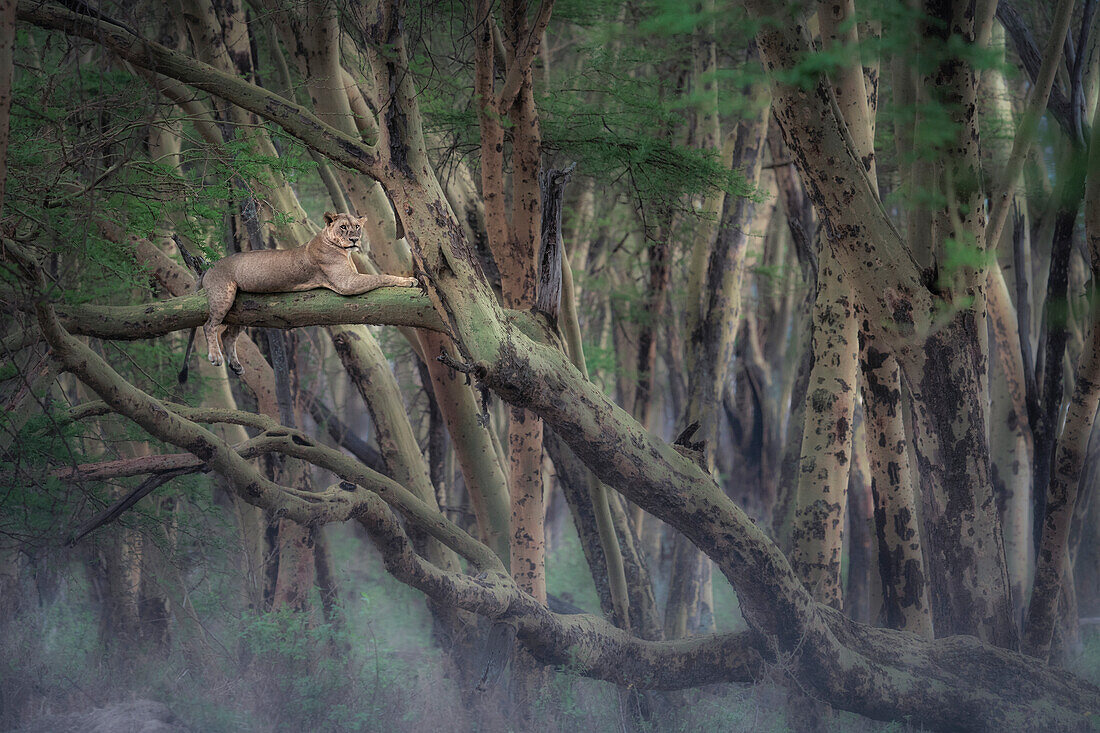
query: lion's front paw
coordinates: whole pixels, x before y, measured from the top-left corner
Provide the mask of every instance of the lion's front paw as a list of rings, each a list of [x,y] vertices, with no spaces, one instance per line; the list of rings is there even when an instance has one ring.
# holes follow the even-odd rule
[[[215,366],[221,366],[223,363],[223,357],[220,353],[214,352],[209,352],[208,358],[211,364]]]
[[[418,279],[409,277],[411,278],[403,278],[403,287],[414,287],[419,284]]]

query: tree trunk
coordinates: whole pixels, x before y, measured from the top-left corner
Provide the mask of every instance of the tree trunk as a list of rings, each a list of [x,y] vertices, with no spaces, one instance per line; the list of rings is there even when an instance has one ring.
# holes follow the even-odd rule
[[[910,631],[926,639],[933,638],[933,624],[929,599],[929,579],[923,555],[915,484],[909,461],[909,449],[903,416],[904,407],[898,366],[893,357],[865,344],[861,352],[864,406],[867,423],[867,451],[869,457],[883,607],[886,625],[891,628]]]
[[[1057,442],[1055,459],[1048,487],[1033,589],[1028,609],[1024,651],[1043,660],[1048,656],[1053,632],[1059,592],[1068,560],[1068,536],[1089,441],[1100,399],[1100,305],[1094,295],[1092,301],[1093,313],[1091,336],[1077,369],[1074,389],[1061,434]],[[1093,281],[1100,280],[1100,184],[1095,175],[1088,179],[1085,204],[1087,237],[1089,246]],[[1100,171],[1100,114],[1093,123],[1088,164],[1090,172]],[[1046,370],[1057,369],[1057,364],[1050,364]]]
[[[753,220],[754,206],[750,199],[727,197],[724,203],[715,247],[704,257],[693,286],[693,302],[689,305],[690,345],[690,393],[683,426],[699,425],[687,439],[701,445],[706,466],[713,469],[722,396],[732,356],[741,303],[741,285],[748,234]],[[678,539],[675,551],[674,573],[665,615],[665,638],[680,638],[687,633],[688,620],[694,616],[695,604],[706,597],[705,587],[709,582],[710,570],[701,568],[706,562],[697,549]],[[733,150],[732,165],[741,168],[746,183],[753,186],[758,181],[762,163],[769,108],[765,95],[757,88],[751,94],[756,103],[754,117],[741,123]]]
[[[502,12],[508,54],[505,83],[498,97],[494,81],[495,68],[492,32],[495,23],[489,2],[479,2],[475,16],[479,24],[476,46],[477,92],[480,96],[479,122],[482,138],[482,179],[489,244],[500,270],[505,301],[510,308],[531,307],[535,294],[535,243],[539,241],[541,222],[538,180],[540,145],[538,115],[534,101],[531,65],[553,2],[543,3],[534,29],[528,26],[527,2],[507,2]],[[545,603],[545,548],[542,485],[542,422],[518,408],[510,411],[508,438],[511,509],[510,549],[512,573],[528,591]],[[512,210],[509,218],[504,193],[504,131],[500,121],[505,115],[512,122]]]
[[[871,579],[875,572],[872,550],[875,534],[873,504],[870,482],[866,419],[865,412],[857,413],[853,435],[853,453],[848,492],[848,551],[847,580],[845,588],[845,608],[850,618],[862,623],[870,623],[877,615],[877,609],[872,616],[871,595]]]
[[[815,93],[773,79],[776,115],[808,191],[826,224],[825,231],[846,278],[851,282],[876,336],[897,352],[913,392],[918,424],[919,471],[930,511],[924,513],[931,539],[940,551],[930,566],[932,581],[941,585],[937,606],[953,618],[945,620],[944,633],[973,633],[1010,648],[1016,644],[1002,543],[989,481],[989,454],[984,432],[985,359],[978,327],[985,324],[982,310],[963,309],[947,323],[932,331],[932,319],[938,313],[937,296],[927,288],[908,248],[886,216],[863,167],[842,130],[831,93],[820,82]],[[761,30],[756,39],[767,69],[790,69],[808,46],[800,25]],[[980,308],[980,284],[970,274],[963,280]],[[766,9],[755,1],[748,4],[752,13],[763,15]]]
[[[792,542],[792,565],[817,600],[836,609],[844,608],[841,581],[841,556],[848,497],[847,493],[852,450],[852,431],[858,374],[857,322],[850,292],[843,284],[843,279],[830,250],[820,251],[817,299],[814,306],[813,329],[814,360],[806,395],[805,421]]]

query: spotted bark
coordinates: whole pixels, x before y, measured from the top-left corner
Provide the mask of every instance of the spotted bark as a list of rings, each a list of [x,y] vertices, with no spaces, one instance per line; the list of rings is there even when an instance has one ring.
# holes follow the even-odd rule
[[[524,308],[534,305],[536,292],[535,248],[540,240],[541,212],[539,197],[540,136],[538,114],[534,100],[531,64],[541,39],[528,25],[526,2],[506,2],[501,14],[507,50],[504,87],[497,92],[494,79],[496,69],[491,29],[495,26],[491,3],[479,1],[476,12],[477,23],[475,60],[482,156],[482,180],[489,245],[501,273],[504,298],[509,307]],[[545,601],[545,549],[542,483],[542,423],[538,417],[513,408],[509,413],[508,443],[511,510],[510,548],[513,573],[535,597]],[[512,193],[509,213],[505,196],[505,162],[503,117],[512,123]],[[543,3],[536,24],[547,21],[553,2]]]
[[[841,582],[841,557],[848,496],[847,492],[852,450],[852,427],[858,378],[857,320],[850,292],[830,250],[820,252],[817,296],[813,316],[813,347],[814,359],[806,394],[805,419],[792,541],[792,565],[817,600],[839,610],[844,606]]]
[[[864,406],[867,423],[867,449],[870,463],[871,485],[885,621],[890,628],[911,631],[928,640],[933,637],[933,624],[929,600],[929,579],[922,552],[916,486],[911,469],[904,421],[900,378],[896,360],[864,340],[861,351]]]
[[[924,363],[909,382],[913,403],[916,459],[923,500],[922,509],[926,533],[928,565],[932,586],[933,617],[938,634],[972,633],[1002,647],[1013,648],[1018,645],[1001,533],[992,486],[985,423],[984,389],[987,369],[979,344],[978,324],[972,313],[962,312],[954,318],[949,329],[926,340]]]
[[[890,222],[839,121],[832,93],[823,82],[808,90],[773,80],[776,116],[810,196],[824,220],[825,233],[866,314],[864,319],[884,348],[894,352],[912,387],[917,413],[923,424],[916,446],[923,458],[918,465],[925,496],[935,496],[925,517],[949,567],[931,565],[931,579],[941,585],[939,610],[958,616],[945,623],[944,632],[972,633],[1008,647],[1016,644],[999,526],[989,485],[989,455],[984,432],[985,357],[977,325],[984,326],[983,285],[974,271],[961,270],[956,280],[974,307],[963,308],[943,325],[932,328],[944,297],[928,289],[908,247]],[[808,47],[801,25],[763,29],[756,38],[766,67],[772,72],[792,67]],[[964,134],[955,184],[965,202],[981,194],[970,186],[977,132],[974,141]],[[960,234],[978,232],[983,221],[980,204],[959,220]],[[941,71],[964,101],[968,93],[965,72]],[[749,11],[765,15],[764,5],[752,2]],[[949,501],[954,513],[942,514]]]
[[[855,296],[828,244],[818,250],[817,296],[813,313],[813,365],[808,385],[792,546],[794,567],[818,600],[838,609],[844,607],[840,575],[852,450],[852,429],[858,379],[858,346]],[[873,125],[858,47],[859,41],[852,2],[818,2],[817,14],[824,50],[851,54],[851,60],[837,68],[831,80],[837,110],[850,134],[852,146],[872,190],[877,191],[877,178],[874,154]]]

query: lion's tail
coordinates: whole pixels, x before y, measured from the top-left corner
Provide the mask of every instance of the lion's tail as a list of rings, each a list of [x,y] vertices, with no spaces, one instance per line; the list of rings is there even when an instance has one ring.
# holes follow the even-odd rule
[[[193,349],[196,336],[197,327],[193,327],[190,332],[183,360],[182,367],[178,375],[178,383],[183,384],[187,381],[188,373],[188,362]]]
[[[197,290],[201,290],[203,286],[203,280],[205,273],[209,267],[208,263],[200,256],[192,255],[181,243],[177,235],[173,234],[173,239],[187,266],[195,273],[197,281]],[[184,384],[188,376],[188,362],[194,347],[197,327],[193,327],[190,332],[187,345],[183,359],[182,367],[178,375],[178,384]]]

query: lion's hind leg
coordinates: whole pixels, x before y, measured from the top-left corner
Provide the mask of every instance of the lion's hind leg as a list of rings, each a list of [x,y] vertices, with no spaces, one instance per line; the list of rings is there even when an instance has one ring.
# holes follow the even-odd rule
[[[238,376],[242,374],[243,368],[237,356],[236,343],[238,337],[242,329],[239,325],[231,324],[233,325],[226,325],[222,335],[222,344],[226,357],[228,367]]]
[[[209,360],[213,365],[218,366],[222,364],[224,360],[219,332],[224,318],[232,306],[237,289],[236,283],[232,281],[223,281],[208,276],[204,282],[204,288],[207,294],[210,312],[208,320],[203,327],[209,350]]]

